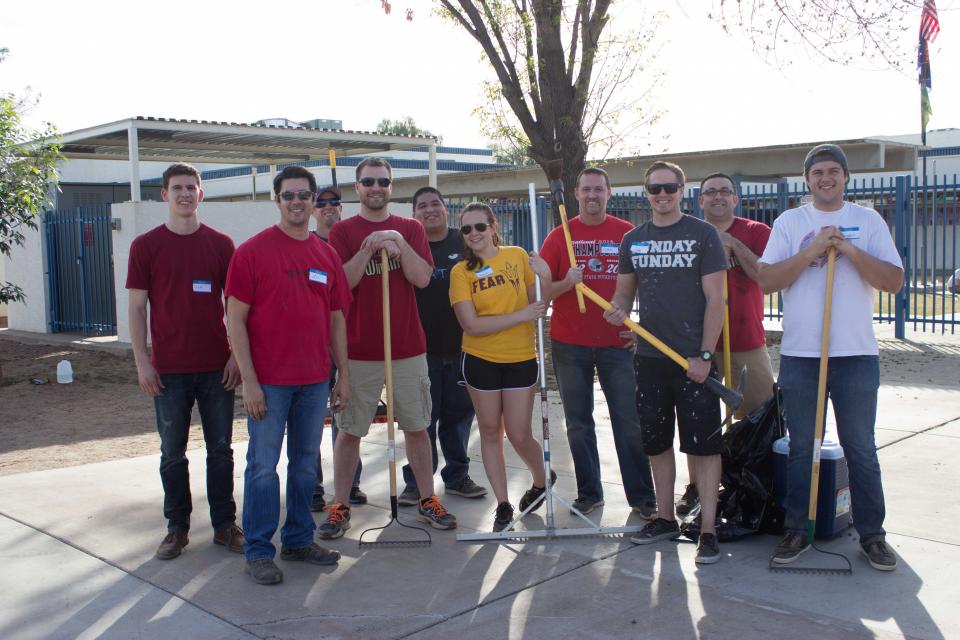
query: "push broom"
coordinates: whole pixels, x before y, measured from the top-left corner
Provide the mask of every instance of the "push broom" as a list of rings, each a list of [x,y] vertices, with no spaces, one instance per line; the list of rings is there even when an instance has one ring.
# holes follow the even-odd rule
[[[846,565],[845,567],[811,567],[776,564],[771,556],[769,569],[774,572],[811,574],[852,575],[852,566],[848,558],[841,554],[820,549],[814,544],[820,468],[820,450],[824,432],[829,351],[829,340],[836,255],[836,249],[832,246],[828,251],[825,298],[824,303],[818,383],[813,445],[806,539],[807,544],[819,553],[841,558]]]
[[[366,529],[360,534],[359,544],[361,548],[384,547],[398,547],[429,546],[432,542],[431,534],[424,528],[403,524],[398,517],[397,485],[396,476],[396,455],[393,396],[391,331],[389,310],[390,306],[389,285],[389,260],[386,250],[381,249],[382,303],[384,342],[384,359],[387,417],[387,443],[390,489],[390,501],[391,515],[387,525]],[[394,524],[414,532],[414,538],[384,539],[379,535],[386,532]],[[376,540],[364,539],[370,533],[372,538],[375,532],[380,532]]]

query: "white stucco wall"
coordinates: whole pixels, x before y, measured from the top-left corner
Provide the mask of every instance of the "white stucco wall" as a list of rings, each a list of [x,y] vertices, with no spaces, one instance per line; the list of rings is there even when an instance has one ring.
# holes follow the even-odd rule
[[[8,308],[8,328],[43,333],[48,332],[48,308],[46,288],[46,263],[44,256],[42,224],[38,224],[38,230],[24,229],[25,242],[23,246],[14,246],[11,251],[11,255],[3,258],[6,280],[21,287],[26,295],[26,301],[22,303],[9,303]]]

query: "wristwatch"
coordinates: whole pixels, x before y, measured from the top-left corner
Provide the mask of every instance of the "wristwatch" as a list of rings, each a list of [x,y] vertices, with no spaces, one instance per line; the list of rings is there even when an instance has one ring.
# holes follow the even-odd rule
[[[713,360],[714,354],[710,351],[706,350],[704,351],[703,351],[699,354],[701,359],[707,362],[711,362]]]

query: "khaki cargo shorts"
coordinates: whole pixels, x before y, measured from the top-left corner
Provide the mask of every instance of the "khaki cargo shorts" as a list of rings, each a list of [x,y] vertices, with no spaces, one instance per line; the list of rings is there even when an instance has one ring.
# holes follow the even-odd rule
[[[414,432],[425,430],[429,427],[432,407],[427,363],[425,353],[414,357],[392,361],[393,393],[395,419],[401,430]],[[384,361],[370,361],[348,360],[351,398],[345,409],[338,416],[338,429],[360,438],[367,436],[385,385]]]

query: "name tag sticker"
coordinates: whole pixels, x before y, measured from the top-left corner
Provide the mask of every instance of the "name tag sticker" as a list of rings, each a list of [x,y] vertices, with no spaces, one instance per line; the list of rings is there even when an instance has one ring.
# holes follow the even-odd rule
[[[488,277],[493,275],[493,270],[491,266],[487,265],[480,269],[475,272],[477,277]]]
[[[212,293],[212,282],[205,280],[194,280],[192,284],[192,288],[193,292],[198,293]]]
[[[321,271],[317,269],[309,269],[309,280],[313,282],[317,282],[323,284],[327,284],[327,279],[328,275],[327,272]]]
[[[649,242],[633,242],[630,248],[631,254],[644,254],[648,253],[649,249]]]
[[[600,251],[601,255],[617,255],[619,251],[618,245],[614,244],[607,244],[605,243],[600,245]]]
[[[841,226],[837,228],[843,235],[845,240],[851,240],[860,238],[860,227],[856,226],[846,227]]]
[[[453,253],[448,255],[448,259],[451,260],[458,260],[460,256],[459,253]]]

